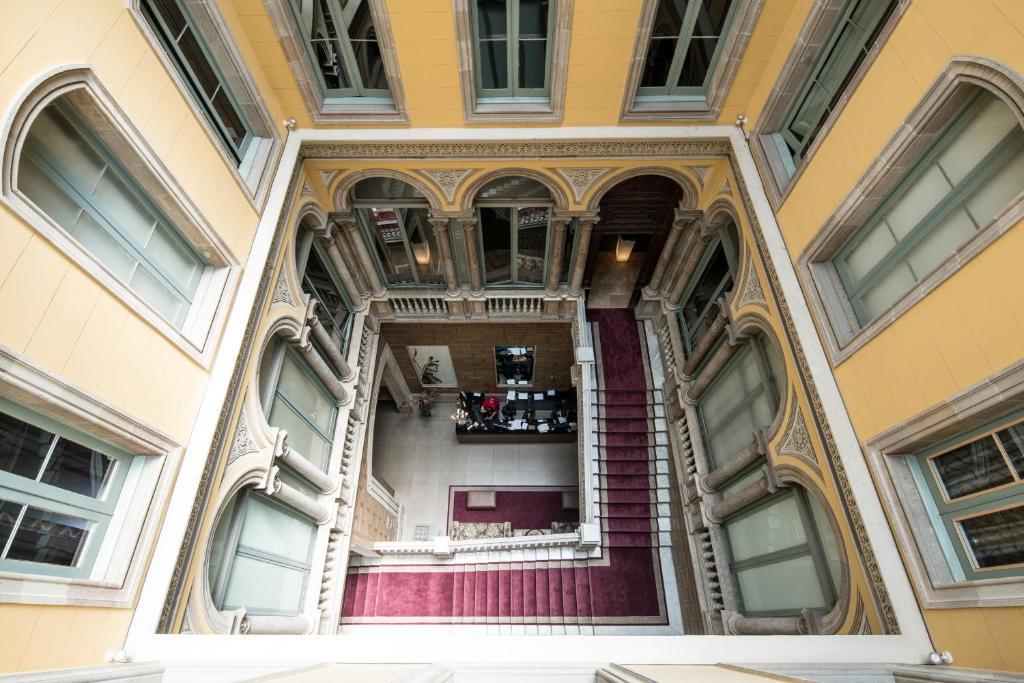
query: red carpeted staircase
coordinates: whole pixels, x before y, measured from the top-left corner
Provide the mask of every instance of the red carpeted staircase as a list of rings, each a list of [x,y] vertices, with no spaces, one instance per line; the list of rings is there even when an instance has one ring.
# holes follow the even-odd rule
[[[659,514],[667,518],[666,506],[659,506],[659,488],[666,489],[668,480],[659,471],[659,461],[668,463],[663,433],[659,432],[658,393],[652,388],[646,346],[631,310],[591,310],[598,365],[598,387],[595,391],[598,495],[603,540],[599,558],[567,546],[472,554],[476,561],[457,556],[458,562],[420,565],[396,564],[395,558],[353,558],[346,581],[341,624],[531,624],[554,633],[593,633],[592,626],[623,625],[662,625],[667,623],[659,547]]]

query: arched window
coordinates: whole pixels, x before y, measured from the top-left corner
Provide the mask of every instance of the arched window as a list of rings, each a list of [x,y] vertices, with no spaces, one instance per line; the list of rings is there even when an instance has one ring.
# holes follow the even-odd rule
[[[1002,100],[986,90],[976,89],[921,159],[842,246],[832,259],[858,323],[863,326],[880,316],[950,258],[967,242],[994,221],[1024,188],[1024,131],[1017,117]]]
[[[486,285],[540,285],[544,283],[549,230],[553,204],[550,192],[542,183],[529,178],[514,176],[498,179],[484,186],[477,195],[475,202],[479,225],[479,241]]]
[[[332,340],[343,354],[347,352],[354,320],[352,304],[330,259],[316,239],[312,229],[305,222],[300,225],[296,238],[296,270],[302,282],[303,291],[317,301],[316,314],[330,334]]]
[[[16,184],[19,191],[116,278],[179,330],[186,326],[206,270],[206,263],[178,231],[175,226],[137,181],[135,169],[129,170],[113,152],[73,103],[71,95],[61,95],[45,106],[34,119],[25,139],[18,165]]]
[[[429,203],[421,192],[405,182],[388,178],[371,178],[357,183],[353,189],[353,205],[377,263],[378,270],[390,286],[444,285],[444,276],[440,250],[433,228],[429,222]]]
[[[740,511],[725,521],[723,527],[728,543],[732,579],[737,592],[740,612],[746,616],[776,616],[800,614],[806,608],[823,614],[833,608],[839,593],[842,568],[840,548],[827,514],[817,499],[798,487],[793,487]]]
[[[219,610],[244,608],[252,614],[284,615],[301,613],[317,527],[316,523],[301,511],[256,490],[246,490],[239,494],[223,512],[212,542],[208,568],[212,597]],[[269,424],[288,432],[288,448],[323,472],[329,464],[337,413],[335,400],[285,341],[274,337],[264,351],[259,370],[259,387],[262,405]],[[279,481],[315,502],[319,494],[315,486],[283,462],[279,471]]]
[[[719,300],[734,285],[738,263],[738,238],[735,224],[731,217],[727,217],[720,226],[717,235],[708,246],[683,294],[678,315],[685,350],[688,356],[704,336],[720,312]]]
[[[756,430],[769,426],[775,418],[781,398],[780,380],[784,377],[781,359],[773,345],[761,334],[751,338],[736,351],[700,398],[698,407],[709,465],[713,469],[720,467],[750,444]]]

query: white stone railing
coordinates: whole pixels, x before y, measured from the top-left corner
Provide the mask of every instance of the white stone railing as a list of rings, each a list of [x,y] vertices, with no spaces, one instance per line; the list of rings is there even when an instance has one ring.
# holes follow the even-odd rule
[[[389,293],[388,300],[396,317],[448,317],[448,308],[445,298],[445,291],[426,291],[406,292],[401,291]]]
[[[543,292],[530,291],[514,292],[497,293],[486,298],[486,310],[488,314],[493,316],[510,315],[522,315],[526,316],[533,315],[540,315],[544,309],[544,299]]]
[[[577,434],[581,524],[593,524],[600,519],[598,507],[600,500],[598,481],[595,475],[595,467],[597,456],[596,433],[598,426],[595,410],[596,390],[596,367],[593,357],[593,342],[589,325],[586,320],[584,299],[580,297],[576,303],[576,316],[573,327],[577,358],[576,373],[578,430]]]
[[[447,321],[494,319],[517,319],[530,320],[542,317],[547,320],[569,320],[575,316],[575,299],[562,292],[554,296],[547,296],[543,289],[488,289],[478,295],[472,295],[465,290],[453,293],[440,289],[389,289],[384,298],[375,302],[375,313],[380,320],[401,320],[405,319]]]
[[[433,541],[413,542],[376,542],[372,548],[382,556],[406,555],[432,555],[439,558],[450,558],[459,553],[497,551],[519,549],[561,547],[578,547],[581,543],[581,531],[571,533],[472,539],[468,540],[452,540],[448,537],[435,537]]]

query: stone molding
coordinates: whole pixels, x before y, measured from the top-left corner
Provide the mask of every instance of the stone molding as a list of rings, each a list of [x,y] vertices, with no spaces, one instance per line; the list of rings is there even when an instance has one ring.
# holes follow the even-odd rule
[[[479,169],[471,168],[459,168],[455,169],[447,168],[422,168],[415,171],[427,177],[443,192],[445,197],[450,204],[454,203],[458,187],[465,178]]]
[[[581,202],[590,187],[599,179],[612,170],[608,167],[577,167],[575,168],[554,168],[548,169],[560,175],[567,183],[572,190],[574,198],[577,203]]]

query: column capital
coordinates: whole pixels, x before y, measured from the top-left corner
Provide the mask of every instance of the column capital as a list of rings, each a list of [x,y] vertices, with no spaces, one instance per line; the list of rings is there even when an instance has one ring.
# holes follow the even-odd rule
[[[427,220],[436,231],[448,231],[450,222],[453,219],[449,216],[445,215],[428,214]]]
[[[328,213],[328,224],[332,223],[337,226],[349,230],[355,230],[357,226],[356,218],[354,213],[350,211]]]
[[[703,218],[703,212],[699,210],[693,210],[676,208],[674,211],[673,225],[673,229],[677,230],[681,230]]]

